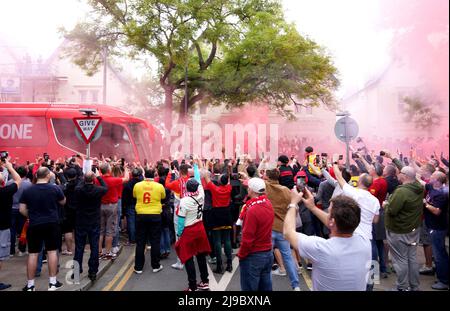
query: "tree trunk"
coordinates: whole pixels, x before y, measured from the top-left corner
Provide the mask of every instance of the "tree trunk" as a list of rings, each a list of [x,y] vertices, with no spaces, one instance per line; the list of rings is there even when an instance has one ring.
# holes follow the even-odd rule
[[[173,90],[172,88],[168,86],[164,86],[165,95],[164,114],[164,123],[167,130],[170,134],[170,132],[172,128],[172,121],[173,101]]]
[[[187,121],[187,117],[186,102],[185,103],[186,99],[184,96],[180,103],[179,116],[178,124],[185,123]]]

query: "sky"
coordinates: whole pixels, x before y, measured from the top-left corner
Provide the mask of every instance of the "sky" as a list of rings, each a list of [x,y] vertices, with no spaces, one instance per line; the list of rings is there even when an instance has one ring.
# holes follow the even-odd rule
[[[376,25],[379,18],[379,6],[378,1],[345,0],[282,0],[285,15],[287,20],[295,23],[301,34],[307,36],[326,48],[327,52],[331,55],[335,65],[338,69],[341,82],[341,87],[337,93],[338,98],[360,88],[370,79],[376,76],[385,68],[389,61],[388,47],[390,37],[389,33],[380,31]],[[63,40],[57,30],[61,26],[71,29],[85,14],[88,10],[88,6],[81,0],[0,0],[0,35],[17,48],[24,48],[34,57],[41,55],[45,60]]]

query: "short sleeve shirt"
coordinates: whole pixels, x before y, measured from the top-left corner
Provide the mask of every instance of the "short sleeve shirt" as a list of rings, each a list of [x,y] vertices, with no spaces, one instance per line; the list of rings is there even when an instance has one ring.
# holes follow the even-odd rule
[[[204,190],[201,184],[198,188],[198,193],[191,195],[191,194],[184,197],[180,200],[180,203],[178,215],[180,217],[185,217],[185,227],[190,226],[202,220],[203,214],[204,196]]]
[[[119,198],[119,193],[121,194],[123,179],[119,177],[105,176],[103,176],[103,179],[106,184],[108,188],[108,189],[107,193],[103,196],[102,200],[102,204],[113,204],[118,202]]]
[[[365,291],[371,264],[371,246],[370,241],[359,235],[355,234],[350,238],[332,237],[329,239],[297,233],[298,241],[298,248],[300,256],[305,258],[311,261],[313,265],[312,276],[313,290],[318,291]]]
[[[136,183],[133,189],[133,197],[136,198],[136,214],[161,214],[162,210],[162,205],[161,201],[166,198],[166,193],[164,188],[161,184],[154,181],[145,180],[138,183]]]
[[[345,184],[343,188],[343,194],[348,196],[354,199],[358,204],[361,210],[361,220],[359,225],[355,231],[355,234],[359,234],[366,238],[370,240],[372,239],[372,227],[374,216],[379,215],[380,205],[379,200],[369,192],[365,190],[353,187],[347,184]]]
[[[56,185],[52,184],[35,184],[23,192],[20,202],[27,205],[30,223],[30,226],[51,223],[58,223],[60,220],[60,211],[61,207],[58,202],[64,199],[63,191]]]

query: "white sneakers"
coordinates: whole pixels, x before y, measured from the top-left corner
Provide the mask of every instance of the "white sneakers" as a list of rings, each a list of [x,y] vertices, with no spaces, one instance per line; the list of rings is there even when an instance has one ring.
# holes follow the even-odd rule
[[[287,275],[286,271],[281,271],[278,267],[276,270],[272,271],[272,274],[275,275],[281,276],[285,276]]]
[[[171,265],[172,268],[179,270],[183,270],[184,266],[182,263],[177,261],[176,263]]]
[[[117,246],[112,248],[112,253],[117,254],[119,251],[119,247]]]
[[[294,290],[292,291],[301,291],[300,287],[296,287],[292,289]]]
[[[163,265],[160,264],[159,268],[154,269],[152,270],[154,274],[155,273],[156,273],[162,270],[163,269]]]

